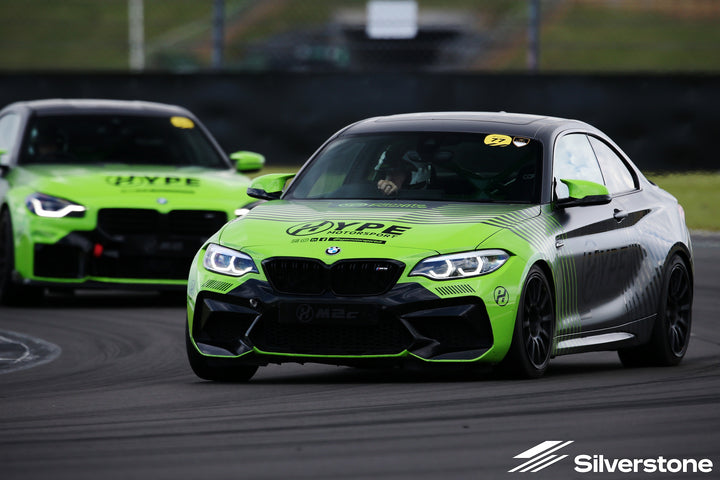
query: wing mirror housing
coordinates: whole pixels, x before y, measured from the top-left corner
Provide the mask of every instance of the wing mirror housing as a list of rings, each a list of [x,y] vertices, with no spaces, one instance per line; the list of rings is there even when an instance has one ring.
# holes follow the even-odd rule
[[[578,206],[600,205],[610,203],[611,199],[609,192],[605,186],[591,181],[571,179],[559,179],[568,187],[569,193],[569,197],[556,200],[556,206],[560,208],[566,208]]]
[[[247,194],[252,197],[265,200],[272,200],[280,198],[287,182],[295,176],[295,173],[277,173],[275,174],[269,174],[257,177],[251,183],[247,190]]]
[[[264,155],[255,152],[247,151],[238,151],[230,154],[230,159],[234,161],[236,166],[237,171],[244,173],[249,173],[256,172],[262,169],[265,163],[265,159]]]

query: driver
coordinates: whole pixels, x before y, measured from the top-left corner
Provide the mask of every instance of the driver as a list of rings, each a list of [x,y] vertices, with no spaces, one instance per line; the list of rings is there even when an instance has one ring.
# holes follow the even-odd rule
[[[53,126],[47,126],[41,129],[36,129],[33,133],[34,154],[39,158],[55,156],[55,154],[64,152],[66,145],[65,135],[61,130]]]
[[[375,170],[378,171],[386,164],[387,173],[385,178],[378,181],[377,188],[386,196],[397,194],[400,188],[404,187],[413,188],[426,188],[431,178],[431,166],[428,162],[423,162],[419,154],[413,150],[408,150],[403,153],[402,149],[396,146],[390,146],[381,156]]]

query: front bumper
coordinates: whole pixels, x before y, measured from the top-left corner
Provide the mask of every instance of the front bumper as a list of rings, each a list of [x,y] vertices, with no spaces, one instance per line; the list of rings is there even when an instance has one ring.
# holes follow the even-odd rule
[[[88,218],[48,219],[25,215],[27,224],[20,228],[16,248],[14,281],[27,285],[58,285],[82,288],[105,288],[115,286],[130,286],[180,289],[186,285],[191,262],[198,249],[210,235],[227,221],[227,214],[221,211],[175,210],[165,214],[149,209],[101,209],[95,219]]]
[[[198,351],[210,359],[220,360],[230,358],[249,364],[264,365],[269,363],[308,362],[344,365],[402,364],[412,361],[463,363],[503,357],[492,354],[496,340],[485,303],[477,296],[440,297],[418,283],[399,283],[384,294],[365,297],[342,297],[331,294],[304,296],[278,294],[267,281],[251,279],[224,294],[200,290],[196,299],[191,324],[191,337]]]

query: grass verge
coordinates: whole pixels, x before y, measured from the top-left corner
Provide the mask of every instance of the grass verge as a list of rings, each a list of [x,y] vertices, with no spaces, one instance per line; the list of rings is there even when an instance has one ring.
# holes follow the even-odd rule
[[[695,230],[720,231],[720,181],[720,173],[712,172],[689,172],[685,173],[661,174],[647,174],[648,178],[662,188],[666,190],[676,197],[684,208],[688,227]]]

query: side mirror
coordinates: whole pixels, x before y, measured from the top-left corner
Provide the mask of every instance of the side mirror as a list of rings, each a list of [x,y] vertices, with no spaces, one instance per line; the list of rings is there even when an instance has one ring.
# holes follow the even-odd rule
[[[598,205],[610,203],[611,198],[607,189],[604,185],[589,181],[569,179],[561,179],[560,181],[567,185],[569,192],[569,198],[557,199],[556,204],[559,208],[565,208],[577,206]]]
[[[258,177],[253,180],[247,190],[247,194],[252,197],[267,200],[279,199],[287,181],[295,176],[294,172],[281,174],[269,174]]]
[[[261,154],[248,151],[238,151],[230,154],[230,159],[234,161],[236,164],[237,171],[245,173],[257,172],[263,168],[265,161],[265,157]]]

